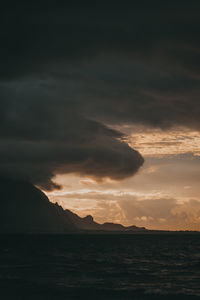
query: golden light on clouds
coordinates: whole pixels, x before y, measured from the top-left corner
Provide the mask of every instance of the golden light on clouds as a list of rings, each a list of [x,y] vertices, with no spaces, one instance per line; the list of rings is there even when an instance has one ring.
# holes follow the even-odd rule
[[[187,229],[200,230],[200,203],[199,199],[200,189],[199,185],[200,171],[200,133],[196,131],[183,128],[175,128],[168,130],[153,129],[140,126],[124,126],[115,128],[126,134],[126,141],[132,147],[140,152],[145,158],[145,162],[143,166],[136,175],[121,181],[117,181],[106,178],[102,181],[98,181],[93,178],[85,176],[67,175],[57,175],[55,181],[63,186],[63,190],[57,190],[47,193],[52,202],[57,202],[65,208],[73,211],[82,217],[91,214],[97,222],[101,223],[108,222],[117,222],[126,225],[131,225],[144,226],[151,229],[168,229],[172,230],[183,229]]]
[[[182,127],[181,129],[174,129],[169,131],[165,131],[158,129],[147,130],[141,133],[141,132],[132,133],[128,139],[128,144],[138,150],[142,155],[147,156],[155,156],[172,155],[176,155],[188,153],[192,153],[196,156],[200,156],[200,133],[197,131],[191,131]]]

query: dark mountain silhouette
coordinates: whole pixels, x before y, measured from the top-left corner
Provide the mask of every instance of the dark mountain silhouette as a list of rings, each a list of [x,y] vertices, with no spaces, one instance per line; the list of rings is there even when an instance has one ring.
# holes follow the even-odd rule
[[[67,218],[65,213],[63,209],[59,206],[57,206],[50,202],[48,198],[44,193],[34,186],[28,182],[16,181],[8,179],[0,179],[0,194],[1,200],[0,207],[1,205],[0,214],[0,232],[7,233],[59,233],[71,231],[77,231],[76,226]]]
[[[127,231],[144,231],[146,228],[139,228],[135,226],[126,227],[120,224],[108,223],[100,224],[94,221],[92,216],[89,216],[82,218],[69,210],[65,210],[56,203],[56,204],[51,203],[46,195],[40,190],[28,182],[18,181],[9,179],[1,178],[0,183],[1,202],[0,205],[0,233],[61,233],[87,231]]]

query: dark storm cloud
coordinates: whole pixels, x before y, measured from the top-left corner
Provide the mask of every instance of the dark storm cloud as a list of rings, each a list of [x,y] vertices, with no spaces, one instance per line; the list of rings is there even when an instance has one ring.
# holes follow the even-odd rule
[[[80,115],[69,102],[62,103],[62,99],[52,99],[50,95],[45,93],[38,82],[17,83],[3,84],[1,90],[5,100],[1,104],[1,111],[2,115],[0,132],[1,136],[0,145],[0,174],[10,177],[16,177],[28,180],[47,189],[55,188],[56,186],[51,180],[54,175],[58,173],[74,173],[92,176],[98,180],[105,177],[109,177],[118,180],[125,178],[134,174],[143,163],[143,159],[140,154],[129,147],[123,140],[123,134],[104,125],[94,120],[90,120]]]
[[[170,4],[157,1],[145,1],[141,4],[113,5],[101,2],[101,4],[82,3],[68,4],[59,2],[50,1],[41,3],[19,3],[2,8],[1,16],[3,25],[1,32],[1,74],[2,78],[22,76],[28,74],[45,72],[48,65],[57,62],[69,61],[92,57],[104,53],[121,53],[137,59],[146,60],[153,59],[158,60],[164,57],[168,64],[176,65],[184,69],[188,69],[195,75],[199,70],[197,63],[199,56],[199,29],[198,14],[199,4],[195,1],[190,1],[189,5],[187,1],[174,1]]]
[[[71,4],[51,1],[39,3],[36,1],[4,5],[1,10],[1,23],[0,76],[1,82],[0,89],[1,105],[0,116],[1,152],[0,150],[1,172],[10,176],[18,176],[50,188],[53,174],[74,172],[101,178],[107,176],[118,180],[134,174],[143,163],[143,159],[123,141],[123,135],[119,132],[111,129],[104,124],[116,125],[133,122],[164,128],[175,125],[182,125],[199,128],[199,115],[200,111],[199,98],[199,23],[198,19],[199,4],[195,1],[176,1],[165,3],[158,1],[148,1],[135,5],[130,3],[113,5],[102,2],[95,5],[88,2]]]

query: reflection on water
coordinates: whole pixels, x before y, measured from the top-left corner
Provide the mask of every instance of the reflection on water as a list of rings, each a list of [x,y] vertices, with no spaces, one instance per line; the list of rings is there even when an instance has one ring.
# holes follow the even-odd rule
[[[200,299],[200,235],[189,234],[145,235],[80,235],[46,236],[0,236],[0,290],[4,299],[104,299]]]

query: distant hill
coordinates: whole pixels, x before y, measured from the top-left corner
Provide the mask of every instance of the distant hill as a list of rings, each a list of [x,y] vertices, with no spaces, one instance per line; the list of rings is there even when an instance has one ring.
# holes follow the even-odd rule
[[[108,223],[100,224],[94,221],[92,216],[90,215],[87,216],[83,218],[79,217],[78,215],[74,213],[69,210],[65,210],[65,212],[70,219],[77,227],[77,228],[87,230],[92,230],[111,231],[135,231],[144,231],[146,230],[144,227],[130,226],[127,227],[120,224],[112,223]]]
[[[143,228],[139,228],[135,226],[126,227],[120,224],[108,223],[100,224],[94,221],[92,216],[89,216],[82,218],[69,210],[65,210],[56,203],[56,204],[51,203],[46,195],[40,190],[31,184],[31,183],[2,178],[0,178],[0,233],[62,233],[86,231],[117,231],[121,232],[128,231],[143,231],[147,229]]]

